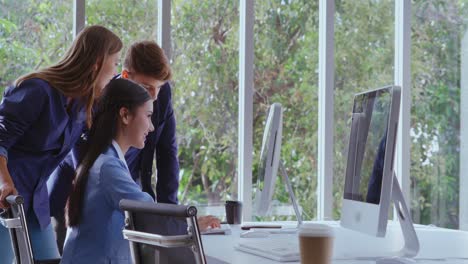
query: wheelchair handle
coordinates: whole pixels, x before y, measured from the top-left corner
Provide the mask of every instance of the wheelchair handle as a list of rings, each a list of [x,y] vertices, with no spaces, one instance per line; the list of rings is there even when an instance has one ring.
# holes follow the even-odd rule
[[[24,203],[24,198],[20,195],[10,195],[6,197],[6,201],[11,205],[19,205]]]

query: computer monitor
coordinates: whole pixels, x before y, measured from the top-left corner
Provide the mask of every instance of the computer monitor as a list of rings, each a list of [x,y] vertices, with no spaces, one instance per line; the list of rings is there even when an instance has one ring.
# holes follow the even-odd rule
[[[254,212],[256,215],[263,216],[267,215],[271,211],[272,199],[275,188],[278,170],[279,168],[283,177],[283,182],[286,186],[298,220],[300,225],[302,222],[302,218],[300,214],[296,199],[293,192],[288,176],[282,162],[281,157],[282,125],[283,116],[282,107],[280,103],[275,103],[270,106],[264,131],[260,156],[259,175],[258,173],[257,188],[254,203]]]
[[[282,134],[282,108],[279,103],[275,103],[270,106],[267,117],[263,137],[260,155],[260,162],[258,172],[257,185],[257,189],[255,197],[254,208],[256,214],[260,216],[264,216],[268,214],[270,210],[272,198],[274,193],[280,157]]]
[[[355,95],[354,100],[345,179],[344,195],[341,216],[341,226],[379,237],[385,236],[387,226],[390,204],[393,200],[402,228],[406,246],[396,255],[404,257],[413,257],[419,249],[419,245],[409,212],[405,202],[397,179],[394,172],[394,161],[400,105],[400,88],[396,86],[385,87],[361,93]]]

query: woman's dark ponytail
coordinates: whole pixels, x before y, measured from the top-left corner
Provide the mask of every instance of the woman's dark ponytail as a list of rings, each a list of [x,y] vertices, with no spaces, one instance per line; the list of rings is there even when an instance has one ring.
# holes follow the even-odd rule
[[[79,164],[76,171],[72,191],[67,202],[66,210],[66,214],[68,226],[78,226],[82,217],[83,205],[88,179],[89,171],[98,157],[110,146],[117,133],[120,108],[125,107],[131,112],[151,99],[147,91],[139,85],[131,81],[124,79],[114,79],[105,87],[99,100],[98,105],[93,120],[93,124],[87,137],[87,141],[84,147],[85,151],[84,156],[79,157]]]

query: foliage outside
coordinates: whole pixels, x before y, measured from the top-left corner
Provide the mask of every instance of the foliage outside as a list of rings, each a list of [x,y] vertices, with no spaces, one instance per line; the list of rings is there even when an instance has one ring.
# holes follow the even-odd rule
[[[238,87],[239,5],[237,1],[194,1],[172,0],[172,65],[174,70],[173,97],[177,119],[181,178],[179,198],[182,202],[216,204],[228,199],[237,199],[237,171]],[[466,31],[467,1],[413,0],[411,38],[412,87],[411,134],[411,203],[414,222],[457,228],[459,208],[460,95],[461,55],[461,43]],[[306,219],[314,219],[316,215],[318,97],[318,0],[257,0],[255,4],[254,156],[253,173],[255,189],[260,147],[267,108],[273,102],[282,103],[284,110],[282,157]],[[343,180],[349,131],[350,110],[354,93],[393,83],[394,57],[394,1],[351,1],[337,0],[335,19],[335,98],[334,219],[339,218],[342,198]],[[0,85],[2,89],[22,74],[51,64],[59,58],[72,41],[73,1],[29,0],[0,0]],[[155,39],[157,26],[157,1],[133,1],[87,0],[87,24],[101,24],[110,28],[122,37],[126,48],[134,40]],[[289,204],[289,198],[284,188],[278,188],[274,198],[281,204]],[[283,186],[279,178],[277,186]]]

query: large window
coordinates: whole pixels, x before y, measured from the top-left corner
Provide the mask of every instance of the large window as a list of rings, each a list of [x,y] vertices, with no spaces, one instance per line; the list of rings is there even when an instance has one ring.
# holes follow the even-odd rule
[[[460,108],[460,79],[462,74],[466,74],[466,69],[461,69],[461,57],[462,51],[468,48],[466,43],[462,44],[462,39],[466,37],[467,27],[466,20],[468,13],[468,1],[415,1],[412,7],[412,47],[411,51],[412,81],[411,138],[411,202],[412,214],[414,222],[424,224],[433,224],[444,227],[459,228],[459,196]]]
[[[57,1],[49,0],[28,0],[20,1],[0,0],[0,82],[1,92],[8,85],[20,76],[43,67],[49,66],[58,60],[64,53],[73,40],[72,30],[72,8],[73,4],[72,0]]]
[[[172,67],[174,72],[173,93],[181,168],[179,198],[182,203],[188,203],[216,205],[228,199],[242,199],[238,195],[237,149],[238,145],[239,1],[199,1],[171,0]],[[468,65],[468,29],[466,21],[468,14],[468,0],[413,0],[411,22],[411,111],[411,128],[410,202],[414,222],[459,229],[461,210],[459,203],[468,198],[461,190],[462,181],[468,174],[460,169],[460,153],[468,152],[460,142],[465,136],[460,124],[464,118],[460,104],[468,101],[462,86],[468,86],[468,77],[464,77],[463,65]],[[306,220],[315,219],[317,206],[318,100],[318,37],[319,11],[318,0],[259,0],[254,2],[255,14],[254,26],[253,163],[253,193],[255,193],[261,141],[268,107],[275,102],[283,104],[283,142],[281,155]],[[335,0],[335,54],[333,218],[337,220],[340,216],[353,94],[394,83],[395,59],[395,0]],[[29,0],[18,1],[0,0],[0,85],[2,89],[21,75],[51,64],[59,59],[72,42],[73,1]],[[110,28],[123,39],[125,49],[134,41],[157,38],[157,0],[131,1],[86,0],[86,25],[100,24]],[[279,206],[273,209],[270,219],[294,219],[288,195],[279,176],[274,198]]]
[[[394,83],[394,45],[395,9],[393,0],[373,1],[357,1],[345,0],[336,2],[335,26],[335,112],[334,149],[335,153],[334,166],[334,179],[333,194],[334,198],[333,219],[340,219],[341,205],[343,196],[344,180],[350,130],[350,120],[354,94]]]
[[[239,14],[237,1],[191,1],[173,0],[172,5],[171,33],[173,53],[172,62],[174,73],[174,92],[173,99],[177,121],[177,133],[179,145],[180,177],[179,199],[181,203],[209,204],[213,205],[218,204],[227,199],[237,199],[237,176],[238,82],[238,64]]]
[[[260,150],[268,107],[273,103],[281,103],[283,110],[283,129],[281,157],[289,176],[298,201],[302,208],[305,219],[310,220],[316,217],[317,159],[317,136],[318,98],[317,94],[318,40],[318,1],[303,0],[297,1],[263,0],[255,2],[254,48],[255,56],[254,63],[255,67],[254,84],[254,109],[253,120],[254,124],[253,143],[253,194],[255,194],[260,158]],[[295,220],[295,216],[287,190],[280,172],[278,173],[273,205],[269,219],[287,219]]]

